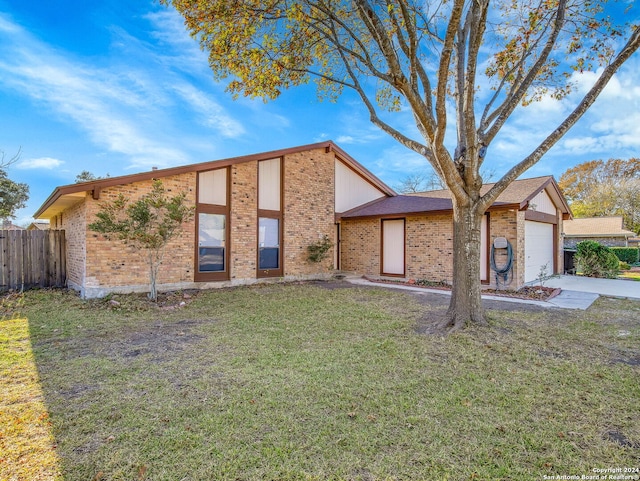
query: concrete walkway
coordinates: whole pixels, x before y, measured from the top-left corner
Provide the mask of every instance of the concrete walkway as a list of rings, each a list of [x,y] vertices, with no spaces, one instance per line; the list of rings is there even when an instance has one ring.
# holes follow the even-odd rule
[[[551,278],[544,282],[544,285],[549,287],[560,288],[564,291],[575,291],[585,293],[591,293],[608,296],[636,299],[640,299],[640,282],[630,280],[606,279],[593,278],[578,276],[560,276]]]
[[[585,310],[601,295],[619,297],[626,297],[634,299],[640,299],[640,282],[622,280],[600,279],[572,276],[558,276],[545,281],[545,287],[562,288],[561,294],[547,301],[532,300],[490,295],[483,295],[482,299],[504,302],[528,304],[548,308],[555,308]],[[444,295],[451,295],[450,291],[417,287],[400,284],[372,282],[366,279],[358,277],[346,277],[347,281],[354,284],[389,288]]]

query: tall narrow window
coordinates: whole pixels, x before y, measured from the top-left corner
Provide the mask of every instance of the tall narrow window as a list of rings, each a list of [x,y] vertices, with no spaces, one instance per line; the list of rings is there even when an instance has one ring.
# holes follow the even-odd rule
[[[226,269],[226,216],[219,214],[198,213],[198,272],[224,272]]]
[[[197,224],[195,281],[204,281],[224,280],[229,279],[228,261],[229,257],[229,230],[228,226],[229,208],[228,167],[214,170],[198,173],[198,198],[196,222]]]
[[[282,231],[283,227],[282,208],[282,165],[281,158],[259,161],[258,166],[258,255],[257,263],[258,267],[257,277],[283,276],[283,258]]]
[[[259,220],[259,269],[279,269],[280,265],[280,235],[279,220],[272,218],[261,218]]]

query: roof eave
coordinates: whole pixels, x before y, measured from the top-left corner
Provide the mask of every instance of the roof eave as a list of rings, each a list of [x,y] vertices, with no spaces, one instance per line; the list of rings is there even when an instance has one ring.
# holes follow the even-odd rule
[[[309,150],[324,149],[327,153],[332,152],[344,162],[348,164],[369,182],[388,196],[396,196],[396,192],[375,176],[367,169],[339,147],[332,141],[317,143],[253,154],[180,166],[154,170],[122,176],[104,178],[82,183],[70,184],[57,187],[36,212],[33,218],[49,219],[53,216],[43,217],[59,198],[65,195],[83,192],[99,193],[103,189],[109,187],[193,172],[199,172],[241,163],[271,159]]]

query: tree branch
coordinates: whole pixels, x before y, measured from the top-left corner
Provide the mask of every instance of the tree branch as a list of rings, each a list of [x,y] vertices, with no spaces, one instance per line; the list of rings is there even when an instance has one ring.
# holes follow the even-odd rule
[[[487,146],[492,141],[504,125],[515,109],[520,103],[546,63],[556,43],[565,21],[565,16],[567,4],[567,0],[559,0],[555,18],[554,27],[538,59],[531,68],[520,84],[516,86],[515,90],[511,89],[505,101],[497,110],[497,115],[491,115],[495,120],[491,126],[487,125],[481,125],[478,132]],[[518,63],[522,66],[526,57]],[[490,129],[485,133],[486,128]]]
[[[528,156],[508,171],[481,199],[482,205],[486,210],[506,187],[532,166],[554,145],[559,141],[562,137],[584,114],[593,104],[613,76],[629,57],[640,48],[640,28],[636,28],[623,48],[615,58],[603,71],[597,81],[576,107],[554,131]]]

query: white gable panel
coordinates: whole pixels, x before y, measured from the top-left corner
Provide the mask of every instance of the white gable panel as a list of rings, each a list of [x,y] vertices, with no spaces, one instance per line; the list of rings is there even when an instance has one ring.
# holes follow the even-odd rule
[[[213,170],[199,173],[199,195],[198,203],[219,205],[226,206],[227,198],[227,193],[226,189],[227,183],[227,171],[226,167],[221,169]]]
[[[556,207],[549,195],[547,194],[546,190],[543,190],[535,196],[529,203],[529,209],[553,215],[556,215]]]
[[[355,172],[338,160],[336,158],[335,165],[335,212],[341,213],[380,198],[385,197],[385,194],[364,179]]]
[[[260,209],[279,211],[281,208],[281,201],[280,197],[281,161],[279,158],[259,162],[259,177],[258,194],[259,200],[258,204]]]

